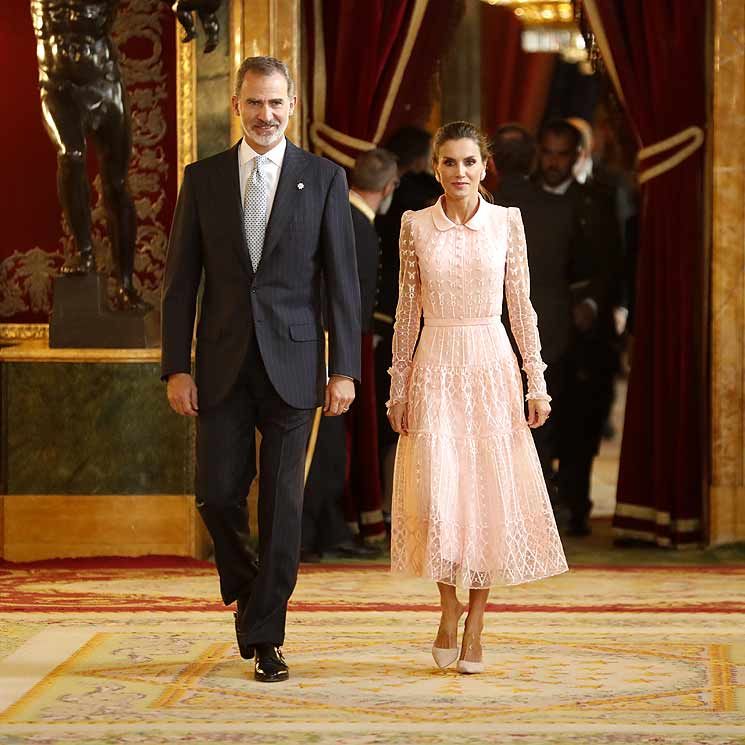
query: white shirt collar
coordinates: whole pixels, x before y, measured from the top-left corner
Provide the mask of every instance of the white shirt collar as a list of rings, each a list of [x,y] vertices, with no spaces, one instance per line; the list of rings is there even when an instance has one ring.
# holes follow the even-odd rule
[[[555,187],[551,187],[544,182],[542,185],[543,190],[549,193],[561,195],[564,195],[574,180],[574,175],[562,182]]]
[[[287,145],[287,140],[283,136],[279,143],[270,150],[264,154],[272,163],[281,168],[285,154]],[[239,162],[243,167],[259,154],[246,142],[245,138],[242,138],[239,149]]]

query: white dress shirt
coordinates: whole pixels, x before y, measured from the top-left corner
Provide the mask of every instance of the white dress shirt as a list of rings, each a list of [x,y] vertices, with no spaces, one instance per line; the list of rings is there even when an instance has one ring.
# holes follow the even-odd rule
[[[264,169],[264,176],[267,186],[267,222],[270,215],[278,184],[281,168],[285,154],[287,142],[284,136],[279,143],[265,154],[268,159]],[[253,171],[254,166],[253,159],[258,155],[246,142],[244,137],[241,141],[238,152],[239,164],[239,177],[241,193],[241,205],[244,200],[247,181]]]

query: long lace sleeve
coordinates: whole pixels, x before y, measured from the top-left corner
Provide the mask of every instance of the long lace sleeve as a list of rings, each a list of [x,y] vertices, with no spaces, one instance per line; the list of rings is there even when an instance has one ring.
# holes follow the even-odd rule
[[[537,316],[530,301],[530,283],[526,241],[523,224],[519,208],[508,208],[509,234],[505,278],[505,295],[507,302],[511,329],[523,360],[523,368],[527,376],[528,388],[526,399],[542,399],[550,401],[543,373],[546,368],[540,354],[541,347],[537,324]]]
[[[413,229],[413,212],[407,210],[402,217],[399,245],[400,257],[399,294],[395,320],[392,347],[392,365],[388,372],[391,376],[390,398],[386,405],[389,409],[395,403],[406,402],[408,397],[408,386],[413,354],[420,329],[420,321],[422,312],[421,289],[419,270],[414,244]]]

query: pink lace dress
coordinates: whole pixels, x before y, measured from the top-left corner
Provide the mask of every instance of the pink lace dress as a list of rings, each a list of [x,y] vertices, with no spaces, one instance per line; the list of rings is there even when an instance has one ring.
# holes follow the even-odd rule
[[[520,350],[528,380],[528,398],[547,398],[536,318],[529,297],[529,277],[525,237],[519,209],[494,206],[480,199],[477,212],[464,227],[450,222],[439,201],[432,207],[404,214],[401,227],[399,299],[394,330],[391,394],[388,404],[408,402],[408,434],[399,437],[393,487],[391,563],[393,573],[416,575],[467,588],[485,588],[499,584],[517,584],[565,572],[567,566],[531,433],[525,419],[521,379],[517,362],[500,317],[505,290],[513,334]],[[421,312],[425,323],[420,336]]]

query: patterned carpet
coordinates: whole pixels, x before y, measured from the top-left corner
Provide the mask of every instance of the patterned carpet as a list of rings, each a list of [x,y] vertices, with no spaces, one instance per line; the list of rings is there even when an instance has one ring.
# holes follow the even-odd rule
[[[213,601],[217,585],[210,565],[173,560],[121,562],[92,560],[27,566],[0,565],[0,745],[70,743],[173,745],[180,743],[499,743],[527,745],[641,743],[726,745],[745,742],[745,567],[581,568],[551,580],[494,592],[484,637],[487,673],[471,677],[435,670],[429,652],[438,617],[433,589],[426,581],[392,579],[383,567],[325,565],[303,571],[293,600],[285,652],[293,674],[288,684],[268,686],[253,682],[249,665],[237,656],[228,611]]]

